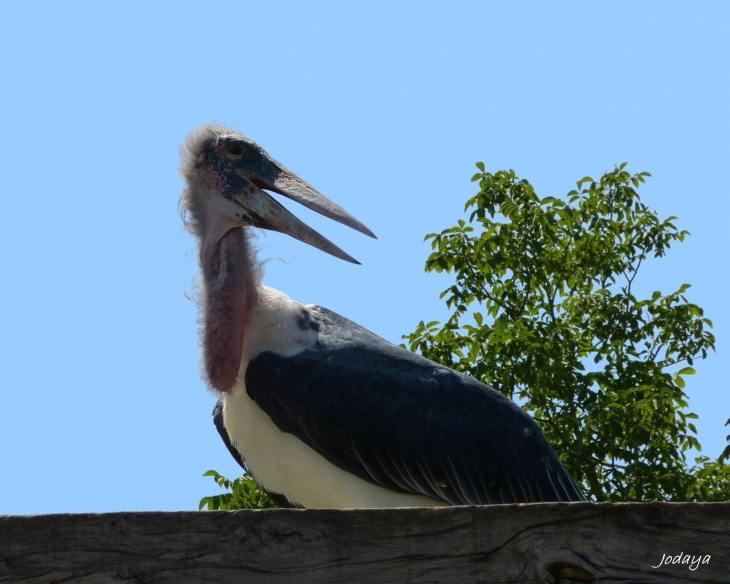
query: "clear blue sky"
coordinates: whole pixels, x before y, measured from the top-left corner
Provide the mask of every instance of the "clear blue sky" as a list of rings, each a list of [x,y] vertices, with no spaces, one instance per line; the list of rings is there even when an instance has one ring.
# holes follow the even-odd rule
[[[268,2],[46,2],[0,3],[0,188],[4,221],[0,233],[0,446],[0,514],[197,508],[200,497],[218,492],[211,480],[199,475],[211,468],[233,477],[239,471],[215,432],[210,414],[215,401],[200,382],[195,306],[185,298],[197,270],[193,240],[183,232],[178,210],[178,144],[198,125],[215,120],[239,129],[370,227],[379,236],[377,242],[289,203],[291,209],[364,264],[355,267],[276,233],[261,239],[261,256],[284,260],[268,262],[265,282],[302,302],[325,305],[396,343],[422,319],[439,319],[447,315],[437,295],[451,280],[422,272],[429,249],[422,236],[455,224],[475,186],[468,182],[479,159],[490,169],[513,168],[543,195],[565,195],[584,174],[597,176],[621,162],[654,175],[640,193],[648,204],[693,234],[687,242],[645,266],[639,293],[672,292],[685,281],[693,285],[688,295],[714,321],[718,352],[696,365],[699,374],[687,380],[691,410],[697,411],[704,452],[716,457],[724,446],[730,407],[726,369],[730,328],[727,294],[730,61],[730,3],[724,2]]]

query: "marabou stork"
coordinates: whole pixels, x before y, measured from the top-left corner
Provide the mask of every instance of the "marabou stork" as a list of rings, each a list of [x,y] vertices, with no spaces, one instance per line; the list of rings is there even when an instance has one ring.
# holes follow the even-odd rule
[[[214,422],[231,454],[281,506],[331,508],[416,507],[524,502],[585,500],[532,418],[510,399],[478,381],[390,343],[332,311],[313,305],[301,305],[282,293],[261,284],[261,273],[249,240],[248,226],[282,232],[346,261],[359,263],[290,213],[263,190],[273,191],[374,238],[367,227],[267,154],[253,141],[226,127],[208,124],[189,135],[181,150],[181,173],[186,184],[181,196],[181,209],[199,248],[204,378],[220,398],[214,410]]]

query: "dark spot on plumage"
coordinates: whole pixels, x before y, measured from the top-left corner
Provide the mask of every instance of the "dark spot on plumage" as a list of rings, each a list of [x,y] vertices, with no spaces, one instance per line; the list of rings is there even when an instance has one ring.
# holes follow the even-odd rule
[[[300,330],[305,331],[309,330],[318,331],[320,330],[320,326],[318,321],[314,319],[309,311],[303,309],[299,311],[297,319],[297,325]]]
[[[308,328],[308,324],[307,320],[306,315],[307,314],[302,311],[298,314],[297,321],[297,325],[300,330],[306,331]]]

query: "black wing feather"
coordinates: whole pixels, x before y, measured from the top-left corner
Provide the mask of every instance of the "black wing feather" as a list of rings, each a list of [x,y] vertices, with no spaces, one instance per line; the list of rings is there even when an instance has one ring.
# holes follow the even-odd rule
[[[324,308],[310,308],[311,317],[319,323],[319,340],[315,346],[289,358],[268,351],[250,361],[245,375],[247,392],[281,431],[292,433],[333,464],[369,482],[397,492],[423,495],[455,505],[585,500],[532,418],[511,400],[482,383],[387,342],[358,325]]]

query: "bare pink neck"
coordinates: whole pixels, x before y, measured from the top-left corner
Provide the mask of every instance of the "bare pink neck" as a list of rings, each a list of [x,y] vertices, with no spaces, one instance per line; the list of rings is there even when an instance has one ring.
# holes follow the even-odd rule
[[[241,227],[236,227],[226,232],[219,241],[205,242],[201,247],[201,262],[204,284],[204,315],[203,348],[205,368],[209,381],[214,388],[222,392],[228,391],[233,387],[239,372],[243,346],[244,326],[248,310],[255,300],[255,289],[252,276],[246,237]]]

